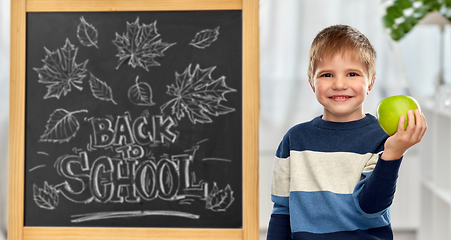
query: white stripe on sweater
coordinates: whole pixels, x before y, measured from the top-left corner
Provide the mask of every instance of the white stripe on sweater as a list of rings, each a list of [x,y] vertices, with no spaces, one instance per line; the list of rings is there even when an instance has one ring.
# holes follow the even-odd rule
[[[276,196],[287,197],[290,191],[304,191],[308,192],[321,191],[328,191],[340,194],[352,194],[357,183],[359,182],[362,172],[372,172],[378,159],[378,154],[366,153],[368,154],[361,154],[345,152],[333,152],[295,151],[291,150],[289,158],[275,158],[273,170],[272,189],[272,194]]]

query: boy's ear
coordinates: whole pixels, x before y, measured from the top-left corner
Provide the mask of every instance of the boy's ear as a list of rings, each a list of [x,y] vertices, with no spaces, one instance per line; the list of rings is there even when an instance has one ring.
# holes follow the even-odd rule
[[[314,93],[315,93],[315,89],[313,81],[310,79],[308,79],[310,85]]]
[[[367,94],[368,95],[372,89],[374,85],[376,77],[377,76],[373,76],[373,77],[370,81],[370,83],[368,87]]]

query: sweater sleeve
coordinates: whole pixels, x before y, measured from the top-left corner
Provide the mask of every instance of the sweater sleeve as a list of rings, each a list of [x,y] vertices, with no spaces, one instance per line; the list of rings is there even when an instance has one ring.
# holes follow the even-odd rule
[[[270,222],[269,222],[267,239],[290,239],[291,234],[289,210],[290,177],[289,137],[285,136],[278,148],[274,159],[272,176],[271,193],[271,199],[274,203],[273,209]]]
[[[402,159],[390,161],[386,161],[380,158],[380,154],[376,165],[373,171],[369,174],[364,174],[366,178],[361,181],[364,184],[360,184],[360,189],[358,189],[358,203],[362,211],[367,214],[377,214],[387,209],[392,203],[395,193],[398,174]]]
[[[272,214],[271,217],[269,224],[267,235],[267,240],[290,240],[291,238],[290,216],[289,215],[277,214]]]

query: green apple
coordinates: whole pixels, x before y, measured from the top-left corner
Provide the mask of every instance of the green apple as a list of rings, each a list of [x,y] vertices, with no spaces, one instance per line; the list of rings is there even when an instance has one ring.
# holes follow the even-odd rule
[[[408,110],[421,109],[417,101],[413,97],[406,95],[396,95],[384,99],[378,104],[376,114],[377,119],[382,129],[390,136],[396,133],[398,128],[399,121],[401,116],[404,115],[406,116],[406,120],[404,124],[404,129],[406,129],[408,124],[408,119],[407,114]]]

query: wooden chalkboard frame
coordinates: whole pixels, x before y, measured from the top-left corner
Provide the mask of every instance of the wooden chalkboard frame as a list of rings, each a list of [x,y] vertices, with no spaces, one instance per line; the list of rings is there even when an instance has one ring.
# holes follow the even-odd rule
[[[10,88],[9,187],[8,239],[20,240],[37,239],[54,240],[67,239],[175,239],[258,239],[258,132],[259,110],[259,57],[258,0],[112,0],[11,0],[11,33]],[[26,13],[31,12],[75,12],[92,11],[96,12],[131,11],[196,11],[199,10],[241,10],[243,14],[243,104],[242,122],[243,162],[243,227],[239,229],[146,228],[91,228],[69,227],[24,227],[24,195],[25,129],[25,108],[26,30]]]

